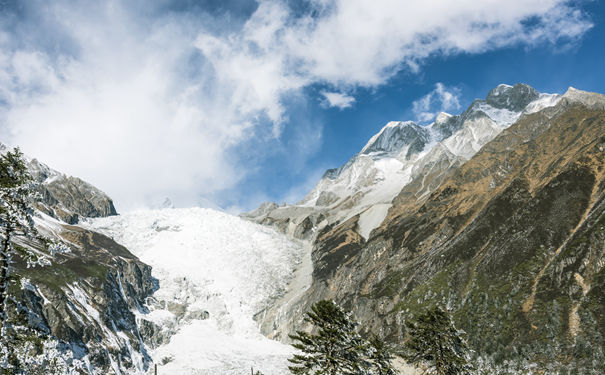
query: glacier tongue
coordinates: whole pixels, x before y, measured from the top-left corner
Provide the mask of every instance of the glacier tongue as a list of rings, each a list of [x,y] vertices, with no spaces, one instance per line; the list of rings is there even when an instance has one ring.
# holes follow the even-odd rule
[[[284,293],[303,255],[302,244],[292,241],[268,228],[210,209],[191,208],[142,211],[89,221],[87,225],[110,236],[125,246],[142,260],[153,267],[153,276],[159,279],[159,289],[150,303],[152,311],[148,314],[139,314],[139,318],[153,322],[162,329],[161,335],[167,339],[150,354],[162,373],[181,374],[246,374],[252,366],[266,374],[282,374],[286,372],[286,358],[292,354],[290,347],[262,336],[253,317],[267,308]]]

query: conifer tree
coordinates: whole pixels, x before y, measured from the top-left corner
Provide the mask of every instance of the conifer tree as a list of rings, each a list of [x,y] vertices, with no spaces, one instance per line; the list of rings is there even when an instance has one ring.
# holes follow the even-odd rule
[[[369,359],[372,364],[373,371],[372,373],[376,375],[395,375],[396,373],[391,363],[393,357],[392,352],[392,348],[379,337],[380,336],[373,335],[369,342],[371,350],[371,352]]]
[[[19,373],[23,371],[19,367],[19,360],[15,357],[13,352],[19,341],[23,341],[27,328],[14,326],[15,319],[19,319],[18,304],[10,294],[9,289],[10,285],[18,282],[19,278],[11,272],[12,256],[17,255],[26,262],[28,266],[35,264],[42,258],[32,250],[20,245],[17,239],[22,238],[41,240],[43,246],[49,245],[39,237],[34,227],[33,212],[30,202],[35,196],[32,179],[24,162],[22,153],[17,148],[0,156],[0,297],[0,367],[3,373]],[[15,313],[9,320],[9,305],[13,306]]]
[[[415,364],[422,363],[429,366],[429,373],[440,375],[452,375],[469,374],[471,367],[468,362],[469,350],[466,343],[462,337],[462,332],[456,329],[449,314],[439,307],[435,307],[407,321],[406,326],[409,339],[405,342],[403,357],[409,362]]]
[[[289,336],[296,342],[292,345],[303,353],[296,354],[289,360],[293,365],[288,367],[292,374],[331,375],[356,375],[369,374],[371,365],[368,359],[370,353],[368,343],[360,337],[356,330],[357,324],[338,306],[333,301],[323,300],[311,306],[311,311],[307,313],[305,320],[313,325],[317,332],[316,334],[299,331],[294,335]]]

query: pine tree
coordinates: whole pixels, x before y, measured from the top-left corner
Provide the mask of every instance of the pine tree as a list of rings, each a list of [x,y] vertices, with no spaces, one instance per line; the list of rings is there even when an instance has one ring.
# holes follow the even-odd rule
[[[12,256],[17,255],[26,262],[28,266],[35,264],[42,258],[32,250],[18,244],[17,239],[22,238],[40,241],[43,246],[49,245],[39,237],[34,227],[33,212],[30,202],[35,197],[32,180],[19,149],[15,149],[0,156],[0,291],[0,368],[5,373],[21,373],[22,371],[19,367],[19,360],[14,354],[15,347],[27,340],[32,341],[32,336],[28,334],[29,328],[15,325],[16,320],[22,320],[22,312],[18,303],[9,293],[9,286],[18,282],[19,278],[11,272]],[[9,305],[15,313],[9,318]]]
[[[289,367],[292,374],[333,375],[357,375],[370,374],[369,347],[366,341],[362,339],[356,331],[357,324],[338,306],[333,301],[323,300],[310,307],[312,311],[307,313],[305,320],[313,325],[317,331],[316,335],[300,331],[289,337],[296,342],[292,345],[303,354],[295,354],[289,361],[294,365]]]
[[[393,357],[392,352],[392,348],[387,344],[378,336],[374,335],[369,342],[371,350],[371,353],[369,358],[373,368],[373,374],[380,375],[395,375],[396,373],[391,363]]]
[[[430,373],[441,375],[450,375],[469,374],[471,367],[468,361],[469,349],[462,337],[462,332],[456,329],[449,314],[439,307],[436,307],[406,322],[406,327],[410,338],[405,342],[403,357],[409,362],[415,364],[422,363],[429,366]]]

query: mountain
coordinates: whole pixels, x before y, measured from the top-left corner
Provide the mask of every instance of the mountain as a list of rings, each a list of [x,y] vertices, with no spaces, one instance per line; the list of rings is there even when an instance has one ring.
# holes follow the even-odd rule
[[[98,189],[80,179],[64,175],[33,159],[26,159],[27,165],[35,181],[35,188],[40,194],[40,199],[33,202],[35,223],[39,233],[56,244],[42,249],[37,242],[16,239],[18,245],[28,247],[43,257],[44,265],[31,267],[25,259],[15,255],[12,266],[14,273],[22,277],[19,284],[9,284],[9,292],[20,306],[21,325],[33,330],[35,339],[30,347],[16,348],[22,361],[27,362],[29,373],[93,374],[133,372],[144,373],[152,362],[144,345],[137,314],[149,312],[145,301],[158,287],[157,281],[151,275],[151,268],[111,238],[74,224],[87,218],[117,215],[112,200]],[[6,146],[0,145],[0,152],[6,151]]]
[[[421,179],[418,195],[427,195],[448,171],[457,168],[473,156],[479,149],[520,118],[557,104],[562,96],[555,94],[541,94],[526,84],[517,84],[513,86],[501,85],[490,91],[485,100],[476,99],[462,115],[439,114],[434,122],[424,127],[410,121],[389,123],[370,139],[360,152],[339,168],[328,170],[315,187],[297,205],[282,207],[266,204],[260,209],[242,216],[264,224],[272,225],[298,238],[307,238],[311,233],[310,229],[345,221],[361,213],[359,233],[367,240],[371,231],[380,225],[395,198],[404,186]]]
[[[24,259],[15,256],[14,272],[22,277],[20,284],[11,286],[10,292],[17,300],[26,318],[21,324],[35,333],[36,346],[19,348],[19,356],[31,372],[66,374],[146,374],[154,362],[162,373],[239,374],[253,363],[269,375],[283,374],[292,351],[290,346],[265,338],[260,332],[253,317],[267,309],[285,294],[303,254],[301,242],[290,240],[273,230],[212,209],[174,209],[167,198],[163,209],[149,210],[117,215],[111,199],[97,188],[77,178],[65,175],[34,159],[26,158],[28,168],[35,181],[34,187],[40,194],[40,199],[34,202],[36,229],[58,245],[43,249],[33,242],[20,243],[44,255],[44,266],[30,267]]]
[[[27,161],[41,199],[35,203],[36,228],[58,244],[46,250],[31,242],[19,242],[45,255],[45,265],[31,268],[19,257],[12,267],[24,278],[10,290],[20,304],[25,326],[37,332],[36,341],[18,354],[31,363],[32,372],[78,374],[146,374],[155,363],[160,373],[239,374],[253,366],[268,375],[282,375],[292,353],[286,335],[306,326],[302,318],[316,300],[333,299],[359,319],[364,335],[379,334],[398,346],[405,338],[405,320],[437,303],[451,310],[456,326],[465,330],[479,373],[604,373],[605,259],[605,96],[571,88],[564,94],[543,94],[524,84],[498,86],[459,115],[440,114],[431,125],[391,121],[342,167],[329,170],[302,201],[294,205],[262,204],[257,210],[236,217],[211,209],[161,209],[117,214],[111,198],[90,184],[58,172],[32,158]]]
[[[26,161],[29,171],[36,183],[36,188],[43,199],[35,203],[36,209],[51,217],[69,224],[77,224],[80,217],[102,217],[112,215],[117,215],[113,202],[105,193],[88,183],[76,177],[68,176],[53,169],[35,159],[27,159]],[[8,150],[7,146],[0,142],[0,154]]]
[[[390,123],[371,139],[361,152],[339,169],[328,171],[312,192],[297,205],[246,215],[250,218],[312,240],[312,285],[296,300],[268,311],[261,323],[265,333],[284,340],[284,334],[303,327],[300,316],[317,300],[330,298],[353,312],[366,333],[380,333],[394,343],[401,343],[405,336],[404,321],[415,313],[439,303],[452,311],[456,325],[466,331],[478,368],[489,373],[604,373],[604,301],[605,266],[605,96],[571,88],[563,95],[540,94],[527,85],[499,86],[490,92],[485,100],[476,100],[461,116],[440,115],[434,123],[424,128],[412,123]]]

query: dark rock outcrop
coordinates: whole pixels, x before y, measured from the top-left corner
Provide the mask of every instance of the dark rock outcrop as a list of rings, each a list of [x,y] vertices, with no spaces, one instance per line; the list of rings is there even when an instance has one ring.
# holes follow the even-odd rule
[[[490,91],[485,99],[486,103],[496,108],[504,108],[513,111],[521,111],[531,102],[539,97],[539,92],[528,85],[519,83],[513,86],[501,85]]]

